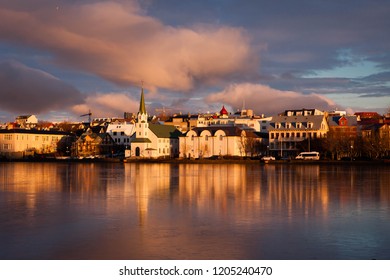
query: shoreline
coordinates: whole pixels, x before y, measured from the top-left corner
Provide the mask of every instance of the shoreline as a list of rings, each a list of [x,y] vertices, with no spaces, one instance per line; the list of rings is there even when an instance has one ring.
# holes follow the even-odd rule
[[[132,158],[125,159],[121,158],[112,158],[78,159],[68,158],[64,159],[48,158],[40,158],[38,159],[0,159],[0,163],[12,163],[16,162],[35,163],[43,163],[47,162],[60,163],[119,163],[123,164],[130,163],[157,163],[180,164],[248,164],[271,165],[278,165],[282,164],[287,165],[291,164],[292,165],[298,164],[303,165],[324,165],[328,164],[337,165],[366,165],[370,164],[381,165],[390,165],[390,159],[368,160],[363,161],[359,160],[346,161],[340,160],[275,160],[265,161],[258,159],[185,159],[162,159]]]

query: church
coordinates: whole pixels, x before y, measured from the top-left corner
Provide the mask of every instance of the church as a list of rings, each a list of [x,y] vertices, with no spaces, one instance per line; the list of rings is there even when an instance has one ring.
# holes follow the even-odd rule
[[[142,87],[139,108],[135,125],[135,131],[131,145],[131,152],[130,156],[134,158],[174,158],[179,156],[179,137],[182,133],[173,126],[151,123],[148,120],[149,116],[146,110],[144,92]]]

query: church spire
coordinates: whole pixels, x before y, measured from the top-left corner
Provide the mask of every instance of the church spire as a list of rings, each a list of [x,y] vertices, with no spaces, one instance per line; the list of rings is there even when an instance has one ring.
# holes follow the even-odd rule
[[[143,85],[142,84],[141,92],[140,103],[138,115],[138,119],[137,117],[139,123],[147,123],[148,117],[148,115],[146,109],[144,95]]]
[[[140,103],[139,110],[139,114],[146,114],[146,110],[144,98],[144,94],[143,85],[142,87],[141,94]]]

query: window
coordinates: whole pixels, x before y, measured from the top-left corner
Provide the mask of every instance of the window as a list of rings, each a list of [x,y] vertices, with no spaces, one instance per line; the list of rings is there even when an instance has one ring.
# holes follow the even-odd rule
[[[269,138],[274,139],[274,133],[271,133],[271,137]]]
[[[3,146],[4,150],[11,150],[12,148],[12,144],[4,144]]]
[[[223,139],[223,135],[220,135],[219,138],[220,141],[224,140]]]
[[[113,132],[113,135],[116,136],[117,134],[117,132]]]
[[[297,124],[296,122],[296,128],[301,128],[302,124],[298,122]]]
[[[207,134],[205,137],[205,141],[208,141],[209,140],[209,136]]]

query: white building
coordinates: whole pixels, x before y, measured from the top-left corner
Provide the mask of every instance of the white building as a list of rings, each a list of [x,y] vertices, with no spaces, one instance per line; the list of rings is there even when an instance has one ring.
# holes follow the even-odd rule
[[[219,126],[241,126],[250,128],[257,132],[260,132],[260,122],[259,124],[260,117],[254,115],[253,110],[248,109],[248,110],[244,109],[232,115],[228,113],[224,105],[218,114],[207,114],[199,115],[197,120],[196,127]]]
[[[108,124],[106,131],[111,137],[117,145],[121,145],[126,147],[130,147],[131,139],[135,132],[135,124],[133,123],[128,122],[124,121],[118,121],[118,120]]]
[[[16,117],[15,122],[23,128],[31,128],[35,127],[38,123],[38,120],[36,116],[34,115],[22,115],[24,116],[20,116]]]
[[[153,124],[148,122],[148,116],[145,105],[143,88],[142,88],[139,111],[137,115],[137,121],[135,125],[135,130],[133,138],[131,141],[131,147],[130,156],[140,158],[148,158],[171,157],[177,157],[179,154],[179,137],[182,133],[172,125]]]
[[[21,129],[4,129],[0,131],[0,155],[7,158],[22,158],[26,156],[33,155],[36,153],[42,154],[53,153],[57,152],[57,145],[62,138],[67,136],[68,134],[64,132],[54,131],[31,130]]]
[[[180,157],[185,158],[208,158],[216,156],[220,157],[227,156],[236,156],[240,157],[244,156],[253,155],[256,153],[257,144],[261,142],[261,138],[251,130],[245,130],[236,126],[210,126],[208,127],[201,127],[193,128],[180,138]]]

